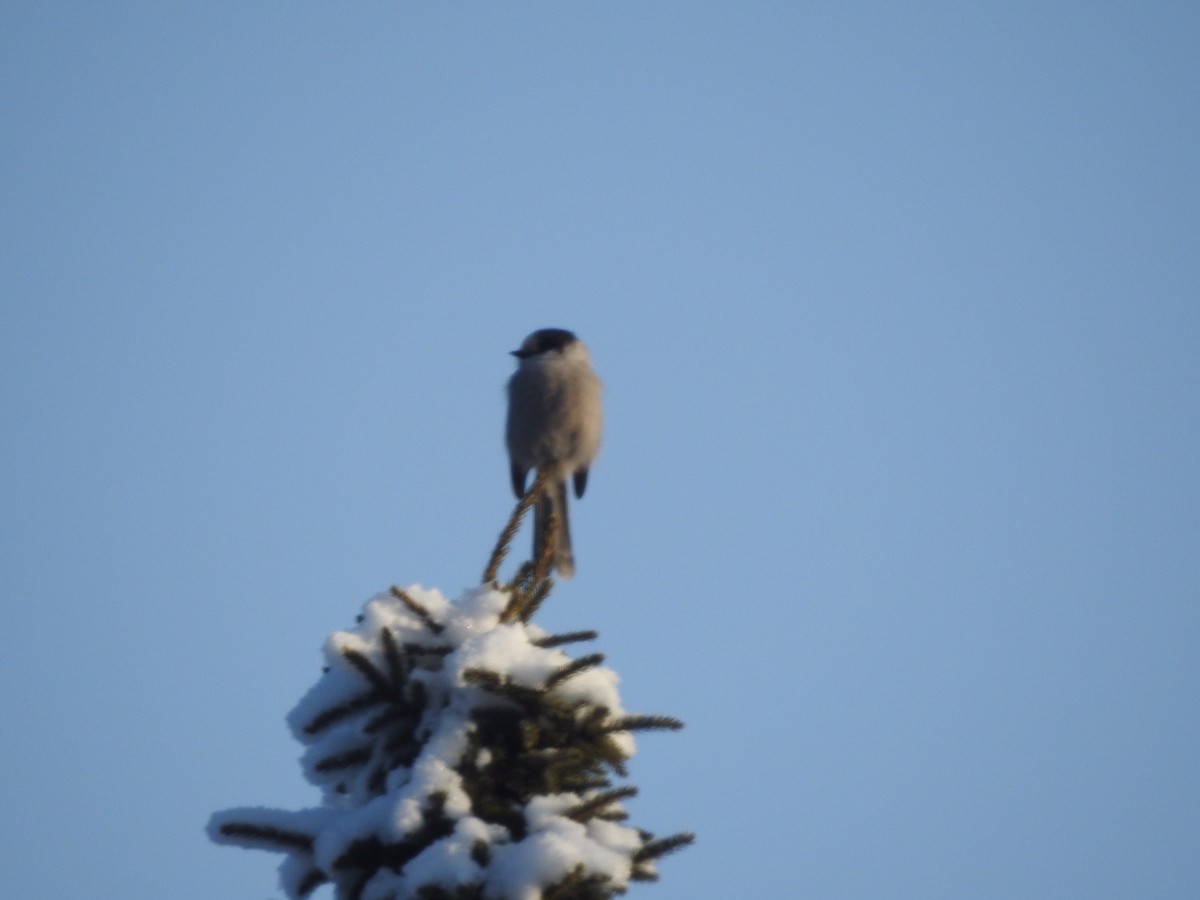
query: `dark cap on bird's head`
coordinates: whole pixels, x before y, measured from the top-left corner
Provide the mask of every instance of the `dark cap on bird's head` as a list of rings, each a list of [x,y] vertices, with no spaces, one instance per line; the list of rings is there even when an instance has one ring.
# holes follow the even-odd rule
[[[525,359],[551,351],[560,351],[569,344],[577,341],[576,336],[569,330],[558,328],[548,328],[535,331],[526,338],[519,349],[510,353],[520,359]]]

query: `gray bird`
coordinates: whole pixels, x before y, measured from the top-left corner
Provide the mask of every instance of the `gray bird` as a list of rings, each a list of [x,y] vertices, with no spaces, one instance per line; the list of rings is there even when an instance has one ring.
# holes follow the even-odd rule
[[[567,515],[567,479],[572,478],[576,497],[582,497],[587,483],[589,468],[599,449],[602,426],[602,385],[592,369],[587,348],[571,331],[554,328],[534,331],[513,354],[518,360],[518,367],[508,383],[508,408],[506,438],[513,491],[518,498],[523,495],[529,470],[548,471],[549,479],[536,504],[534,522],[534,559],[540,551],[550,513],[556,512],[560,525],[552,563],[563,578],[570,578],[575,570]]]

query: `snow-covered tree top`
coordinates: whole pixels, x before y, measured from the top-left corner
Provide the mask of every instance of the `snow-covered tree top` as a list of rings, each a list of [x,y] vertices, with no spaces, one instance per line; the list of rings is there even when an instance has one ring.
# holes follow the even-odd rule
[[[215,814],[208,829],[214,841],[285,851],[281,880],[289,898],[301,898],[328,880],[345,900],[398,900],[417,897],[516,900],[610,897],[635,880],[654,880],[654,859],[691,839],[687,834],[655,842],[650,834],[624,825],[620,801],[635,790],[611,786],[635,748],[631,729],[680,727],[674,719],[626,715],[619,702],[617,673],[602,666],[599,654],[573,659],[559,646],[594,634],[554,636],[513,614],[513,590],[488,585],[468,591],[453,604],[438,591],[414,587],[372,597],[353,629],[334,633],[325,644],[326,672],[287,717],[293,733],[307,748],[302,759],[305,776],[323,790],[322,806],[297,812],[246,807]]]

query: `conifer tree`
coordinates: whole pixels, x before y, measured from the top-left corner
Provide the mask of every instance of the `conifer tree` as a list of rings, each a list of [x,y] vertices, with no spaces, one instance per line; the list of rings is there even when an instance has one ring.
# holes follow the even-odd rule
[[[435,590],[395,587],[367,602],[355,628],[329,636],[324,674],[287,717],[294,734],[307,748],[302,758],[305,776],[323,791],[319,807],[297,811],[239,807],[214,814],[208,833],[217,843],[282,852],[281,885],[291,900],[309,897],[321,884],[332,883],[337,900],[601,900],[625,893],[631,882],[657,880],[657,860],[694,840],[687,832],[662,838],[628,825],[622,802],[636,795],[636,787],[617,783],[634,751],[632,732],[680,729],[683,723],[666,716],[628,715],[620,706],[615,676],[598,652],[571,657],[563,648],[596,639],[591,630],[549,635],[531,620],[551,591],[552,539],[542,542],[542,557],[522,564],[507,584],[496,581],[499,569],[523,517],[543,486],[540,477],[518,504],[486,568],[481,586],[451,603]],[[552,519],[547,525],[553,537],[559,524]]]

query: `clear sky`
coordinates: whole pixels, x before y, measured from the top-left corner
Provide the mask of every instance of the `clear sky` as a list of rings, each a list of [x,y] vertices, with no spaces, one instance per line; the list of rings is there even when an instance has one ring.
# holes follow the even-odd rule
[[[645,898],[1182,898],[1200,895],[1200,6],[1193,2],[84,3],[8,0],[0,10],[0,601],[0,854],[8,897],[275,897],[275,857],[208,845],[202,830],[212,810],[253,803],[301,809],[318,796],[303,780],[283,717],[319,675],[324,635],[352,624],[363,600],[394,583],[434,585],[452,596],[476,581],[512,503],[501,436],[509,351],[538,326],[577,330],[606,383],[607,432],[585,499],[572,508],[578,570],[539,617],[548,629],[596,629],[630,710],[682,717],[686,731],[640,738],[632,821],[660,833],[695,829],[699,843],[664,863],[662,884],[634,889]]]

